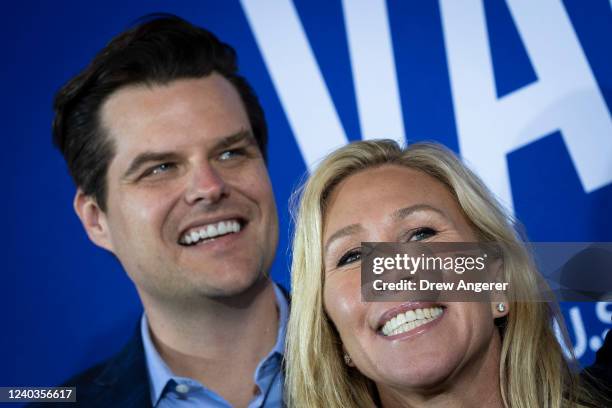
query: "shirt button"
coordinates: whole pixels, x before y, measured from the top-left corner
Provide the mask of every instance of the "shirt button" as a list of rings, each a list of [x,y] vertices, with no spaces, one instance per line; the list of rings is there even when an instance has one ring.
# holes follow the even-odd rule
[[[183,396],[184,396],[189,392],[190,388],[185,384],[179,384],[175,387],[175,391]]]

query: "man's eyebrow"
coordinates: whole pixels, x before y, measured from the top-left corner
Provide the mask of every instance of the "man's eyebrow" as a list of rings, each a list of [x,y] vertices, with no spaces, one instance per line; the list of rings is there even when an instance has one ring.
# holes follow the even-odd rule
[[[173,152],[155,152],[147,151],[140,154],[133,159],[128,168],[123,175],[124,179],[128,178],[140,169],[146,163],[154,162],[175,161],[179,156]],[[232,146],[242,141],[247,140],[255,145],[256,143],[255,139],[251,131],[247,130],[242,130],[234,134],[226,137],[222,139],[214,145],[212,151],[221,150]]]
[[[247,141],[253,144],[257,144],[255,138],[253,134],[250,130],[242,130],[234,134],[226,137],[222,139],[214,145],[211,151],[216,151],[225,149],[230,147],[238,143],[243,141]]]
[[[346,236],[351,235],[361,230],[362,226],[359,224],[352,224],[342,228],[333,233],[328,239],[325,245],[324,250],[324,255],[327,254],[328,250],[330,246],[334,241]]]
[[[141,168],[144,164],[154,162],[158,162],[173,161],[177,159],[178,155],[173,152],[158,152],[146,151],[141,153],[134,158],[130,164],[128,168],[124,173],[122,178],[125,179],[131,176]]]
[[[445,213],[439,209],[434,207],[427,204],[418,204],[415,205],[399,209],[393,212],[391,216],[395,220],[401,220],[411,215],[416,212],[423,211],[431,211],[435,212],[444,217],[446,217]]]

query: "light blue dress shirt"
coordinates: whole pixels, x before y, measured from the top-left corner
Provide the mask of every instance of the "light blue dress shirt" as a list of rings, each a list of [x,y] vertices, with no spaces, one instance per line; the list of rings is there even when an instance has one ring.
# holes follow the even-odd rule
[[[150,384],[152,407],[157,408],[184,407],[203,407],[228,408],[232,406],[220,396],[194,379],[175,375],[162,359],[152,342],[149,332],[146,315],[144,313],[141,320],[141,331]],[[284,344],[288,315],[288,302],[282,290],[274,283],[276,299],[279,312],[279,328],[275,345],[269,354],[258,364],[254,376],[255,383],[260,391],[249,403],[248,408],[270,408],[283,406],[283,374],[281,365],[284,352]]]

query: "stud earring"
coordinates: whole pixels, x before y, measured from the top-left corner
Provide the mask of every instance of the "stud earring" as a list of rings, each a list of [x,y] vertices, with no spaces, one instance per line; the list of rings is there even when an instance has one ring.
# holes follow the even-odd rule
[[[352,364],[352,360],[350,356],[345,351],[343,358],[344,356],[344,361],[347,366],[351,366]]]
[[[497,307],[497,311],[501,313],[505,312],[506,308],[505,304],[503,303],[498,303],[496,309]]]

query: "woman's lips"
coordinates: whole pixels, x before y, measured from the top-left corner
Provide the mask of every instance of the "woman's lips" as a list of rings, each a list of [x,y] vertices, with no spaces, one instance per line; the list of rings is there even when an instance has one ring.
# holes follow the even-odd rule
[[[380,331],[384,336],[389,337],[408,332],[439,319],[444,313],[443,307],[439,306],[431,306],[433,307],[428,307],[412,309],[405,312],[401,312],[384,323]]]
[[[443,315],[445,307],[441,304],[429,302],[407,302],[389,309],[382,314],[378,320],[376,327],[379,334],[386,337],[392,336],[410,331],[429,323],[437,320]]]

